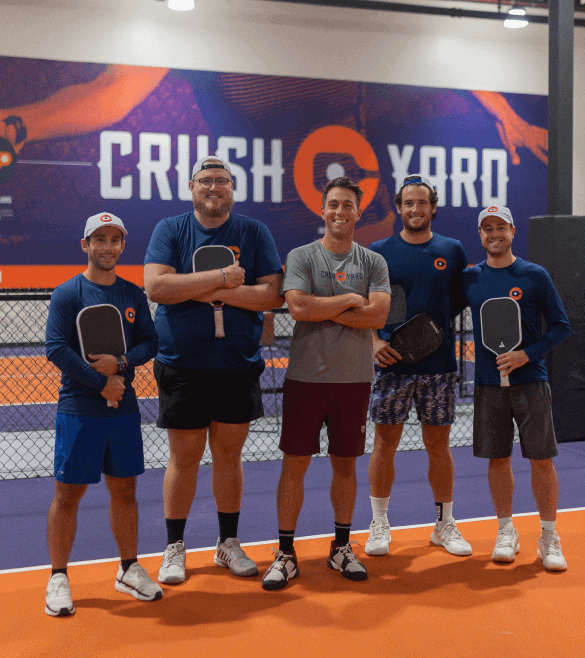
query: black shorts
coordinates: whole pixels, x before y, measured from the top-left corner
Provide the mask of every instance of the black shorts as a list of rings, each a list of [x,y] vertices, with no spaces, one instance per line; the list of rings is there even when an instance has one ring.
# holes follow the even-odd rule
[[[297,456],[307,456],[320,453],[320,432],[324,422],[327,421],[327,431],[329,440],[328,454],[341,457],[355,457],[363,455],[365,450],[367,412],[371,387],[371,383],[334,383],[328,384],[300,382],[295,380],[285,379],[283,390],[283,424],[279,448],[286,454]]]
[[[511,456],[514,436],[513,418],[518,426],[522,456],[534,460],[550,459],[558,454],[552,416],[550,386],[545,380],[531,383],[513,385],[509,387],[475,385],[474,402],[473,450],[475,456],[489,459],[506,458]]]
[[[190,430],[207,428],[213,421],[228,424],[243,424],[264,416],[262,397],[259,380],[265,366],[250,370],[208,371],[175,368],[162,363],[155,359],[153,370],[159,393],[159,415],[156,427],[167,429],[181,429]]]

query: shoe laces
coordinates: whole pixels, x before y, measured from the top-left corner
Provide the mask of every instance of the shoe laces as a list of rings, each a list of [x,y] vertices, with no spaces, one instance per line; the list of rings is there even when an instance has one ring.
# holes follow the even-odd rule
[[[440,530],[440,534],[442,535],[444,540],[455,540],[462,539],[462,536],[455,523],[453,520],[451,520],[446,522],[442,529]]]
[[[562,556],[562,552],[560,542],[560,537],[555,533],[553,533],[548,541],[544,540],[545,548],[548,555]]]
[[[498,529],[497,542],[498,546],[514,548],[515,544],[516,537],[514,531],[510,532],[503,528]]]
[[[274,563],[279,562],[284,563],[290,559],[295,559],[293,554],[286,553],[279,549],[271,548],[274,555]]]
[[[351,547],[351,544],[356,544],[360,543],[356,541],[351,541],[344,545],[335,547],[335,550],[340,554],[344,555],[350,562],[355,561],[359,561],[357,557],[354,553]]]
[[[226,548],[226,552],[230,554],[231,559],[237,560],[242,559],[248,559],[245,553],[241,547],[239,540],[235,537],[232,542],[228,545],[224,544]]]
[[[176,565],[182,565],[182,557],[184,549],[178,545],[173,545],[172,548],[165,551],[163,559],[165,566]]]
[[[59,578],[60,579],[51,579],[52,583],[49,589],[49,594],[53,594],[57,596],[64,595],[69,595],[70,592],[67,580]]]
[[[380,540],[385,539],[385,534],[389,531],[388,525],[381,521],[372,526],[370,531],[372,540]]]

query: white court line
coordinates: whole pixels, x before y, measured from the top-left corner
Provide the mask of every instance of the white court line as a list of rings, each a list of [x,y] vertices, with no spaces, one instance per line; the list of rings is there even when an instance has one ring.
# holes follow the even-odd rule
[[[94,163],[90,162],[72,161],[45,161],[23,160],[18,160],[19,164],[47,165],[54,165],[77,166],[93,166]]]
[[[73,562],[68,563],[68,567],[75,566],[88,565],[113,562],[120,562],[120,557],[112,558]],[[47,569],[51,569],[51,565],[42,565],[38,566],[19,568],[14,569],[0,570],[0,575],[5,574],[33,571]],[[411,529],[425,527],[434,527],[435,523],[401,526],[392,526],[392,530]],[[329,534],[314,535],[302,537],[295,537],[295,542],[305,540],[331,537],[335,536],[333,532]],[[495,520],[497,516],[490,516],[488,517],[480,517],[461,520],[457,520],[457,524],[470,522],[490,520]],[[264,541],[243,543],[240,546],[257,546],[278,543],[278,539]],[[215,550],[216,546],[191,549],[187,549],[185,553],[201,552]],[[162,557],[163,552],[139,555],[137,559],[155,557]],[[557,510],[557,513],[585,511],[585,507]],[[538,512],[514,514],[514,517],[535,516]],[[351,531],[351,535],[368,533],[369,529],[365,530],[361,530]]]

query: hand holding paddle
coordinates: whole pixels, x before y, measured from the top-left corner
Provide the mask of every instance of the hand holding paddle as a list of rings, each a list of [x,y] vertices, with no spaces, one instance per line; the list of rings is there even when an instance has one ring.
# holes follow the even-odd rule
[[[403,359],[401,355],[395,350],[385,341],[380,339],[376,334],[373,339],[374,360],[376,365],[382,368],[386,368],[388,365],[392,365]]]
[[[108,406],[114,408],[118,408],[118,402],[122,400],[125,388],[124,379],[116,374],[112,376],[109,376],[105,387],[102,389],[101,394],[107,401]]]

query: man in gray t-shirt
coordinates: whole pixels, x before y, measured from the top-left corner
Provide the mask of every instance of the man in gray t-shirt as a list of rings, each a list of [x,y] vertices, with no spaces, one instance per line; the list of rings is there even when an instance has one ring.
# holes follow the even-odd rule
[[[322,215],[325,225],[323,240],[292,250],[287,259],[283,290],[291,315],[296,320],[283,395],[283,426],[280,445],[284,455],[277,497],[279,529],[279,549],[272,564],[263,577],[262,586],[268,590],[280,589],[299,573],[293,542],[297,519],[303,502],[303,480],[312,455],[320,452],[319,436],[324,420],[327,425],[332,471],[331,496],[335,517],[335,534],[327,564],[350,580],[359,581],[367,578],[367,571],[351,550],[349,536],[356,495],[355,459],[364,454],[366,421],[371,383],[374,377],[371,329],[384,326],[390,306],[390,288],[387,266],[383,257],[353,242],[354,227],[361,214],[360,205],[362,190],[345,176],[330,181],[324,189]]]

